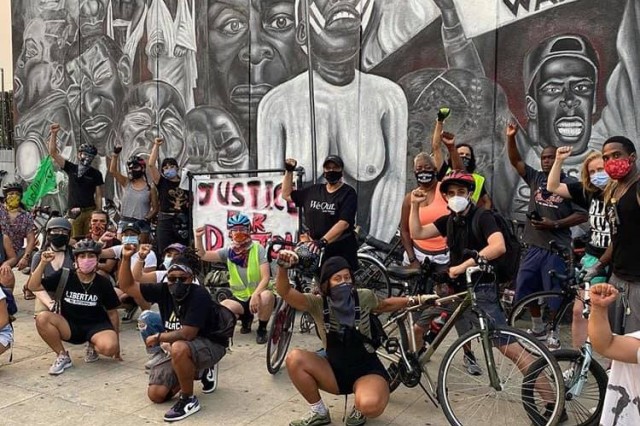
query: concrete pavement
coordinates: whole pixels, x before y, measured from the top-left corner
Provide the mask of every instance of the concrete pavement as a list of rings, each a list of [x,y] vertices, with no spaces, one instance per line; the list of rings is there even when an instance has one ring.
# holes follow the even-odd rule
[[[20,290],[27,278],[18,272],[15,295],[20,307],[15,326],[15,341],[12,364],[7,353],[0,356],[0,425],[128,425],[163,424],[162,416],[173,403],[153,404],[147,399],[146,390],[148,379],[144,366],[147,356],[136,328],[136,322],[121,325],[122,362],[104,358],[92,364],[83,363],[84,346],[66,345],[75,365],[56,378],[47,374],[55,356],[37,334],[33,318],[33,301],[24,301]],[[219,386],[213,394],[203,395],[199,382],[195,384],[195,391],[202,407],[202,411],[178,423],[196,425],[287,425],[290,420],[303,416],[308,410],[308,406],[291,384],[284,367],[275,377],[267,373],[265,357],[266,347],[255,345],[255,334],[241,335],[238,330],[231,350],[220,363]],[[380,418],[368,421],[368,425],[443,426],[447,423],[440,409],[433,406],[419,388],[409,389],[401,386],[392,396],[386,411]],[[334,425],[341,425],[344,413],[345,398],[324,394],[323,398],[330,408]],[[315,335],[300,334],[297,329],[290,346],[314,350],[320,347]],[[437,363],[432,363],[431,376],[437,379]],[[347,415],[353,403],[352,395],[347,402]]]

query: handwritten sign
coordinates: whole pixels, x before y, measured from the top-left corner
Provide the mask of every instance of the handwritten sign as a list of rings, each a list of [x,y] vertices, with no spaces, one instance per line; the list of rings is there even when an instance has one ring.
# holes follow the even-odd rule
[[[205,227],[205,249],[213,250],[228,246],[229,238],[226,225],[227,218],[239,212],[246,214],[251,219],[252,225],[251,230],[252,238],[265,246],[271,237],[280,237],[287,241],[297,241],[298,225],[298,209],[292,204],[282,198],[282,189],[280,180],[276,177],[220,178],[206,176],[193,176],[194,199],[193,218],[194,228]]]

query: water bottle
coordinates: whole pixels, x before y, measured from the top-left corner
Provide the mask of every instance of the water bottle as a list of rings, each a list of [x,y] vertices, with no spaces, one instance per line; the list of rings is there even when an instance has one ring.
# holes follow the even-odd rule
[[[441,312],[441,314],[433,319],[430,324],[429,329],[425,334],[424,337],[425,342],[431,344],[446,322],[448,317],[448,312]]]

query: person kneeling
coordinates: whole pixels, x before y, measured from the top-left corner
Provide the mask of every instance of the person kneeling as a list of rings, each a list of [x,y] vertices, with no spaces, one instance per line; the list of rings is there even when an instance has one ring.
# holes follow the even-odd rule
[[[54,375],[62,374],[64,370],[72,366],[72,360],[63,346],[63,341],[75,344],[91,343],[97,353],[109,357],[120,359],[120,349],[118,333],[119,320],[116,308],[120,303],[111,283],[106,277],[96,274],[101,247],[99,243],[86,239],[75,244],[73,251],[76,266],[75,270],[62,269],[43,279],[45,268],[55,259],[55,253],[51,251],[43,251],[39,263],[32,273],[28,287],[45,306],[49,307],[50,311],[41,312],[36,317],[36,328],[41,337],[58,356],[49,370],[49,374]],[[47,291],[56,293],[56,300],[52,300]]]

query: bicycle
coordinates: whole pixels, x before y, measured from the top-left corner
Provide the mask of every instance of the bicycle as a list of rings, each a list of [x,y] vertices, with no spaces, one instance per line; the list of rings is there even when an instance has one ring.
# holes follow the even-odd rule
[[[578,350],[570,349],[553,350],[552,354],[562,367],[565,386],[565,401],[567,415],[572,424],[584,426],[598,425],[604,402],[608,379],[605,369],[594,358],[591,344],[588,339]],[[583,274],[576,276],[571,259],[567,275],[563,275],[551,270],[550,274],[562,284],[560,290],[537,292],[527,296],[515,304],[509,318],[509,325],[519,328],[524,328],[528,319],[525,314],[532,304],[542,307],[541,311],[548,330],[557,330],[567,311],[572,312],[572,306],[575,300],[580,300],[583,304],[582,316],[587,319],[590,311],[589,298],[589,291],[590,283],[586,281],[582,282]],[[548,306],[559,306],[556,315],[549,314]],[[580,294],[580,290],[584,290],[584,296]]]
[[[468,268],[465,275],[467,286],[466,291],[435,300],[436,307],[458,302],[460,303],[428,347],[418,348],[414,328],[413,313],[430,306],[422,305],[408,308],[393,314],[383,327],[387,336],[382,347],[377,350],[379,356],[390,363],[388,370],[391,377],[390,387],[393,391],[401,383],[408,387],[420,386],[435,406],[441,405],[447,420],[453,425],[484,424],[504,423],[507,419],[513,424],[553,425],[557,423],[563,413],[565,393],[561,370],[549,350],[526,333],[508,326],[495,326],[477,302],[475,274],[491,273],[492,269],[482,258],[477,258],[478,266]],[[427,364],[448,335],[455,323],[468,308],[478,316],[478,327],[459,337],[447,350],[439,367],[437,389],[429,375]],[[462,365],[466,348],[471,342],[479,342],[483,350],[476,352],[478,364],[486,367],[488,380],[482,380],[482,376],[470,376]],[[524,347],[537,348],[538,359],[534,358]],[[520,379],[513,376],[518,372],[522,373]],[[503,416],[499,422],[497,416]],[[488,400],[494,400],[492,405]]]
[[[295,318],[296,310],[281,297],[277,297],[277,302],[268,327],[266,359],[267,369],[270,374],[276,374],[282,366],[290,344],[295,326]],[[313,281],[317,268],[305,269],[300,265],[289,269],[289,278],[292,285],[298,292],[309,293],[313,291]],[[286,247],[297,247],[296,243],[280,240],[273,240],[268,245],[268,259],[270,263],[274,260],[274,255],[280,249]],[[304,311],[300,317],[299,324],[301,333],[309,333],[314,327],[319,338],[319,332],[311,315]]]

